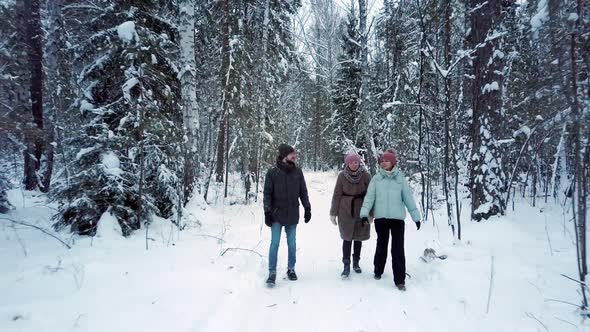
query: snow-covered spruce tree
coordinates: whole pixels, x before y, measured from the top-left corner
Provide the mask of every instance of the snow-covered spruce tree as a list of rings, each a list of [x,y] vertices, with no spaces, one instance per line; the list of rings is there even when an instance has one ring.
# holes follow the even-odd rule
[[[217,136],[216,181],[221,182],[228,171],[237,170],[244,176],[259,172],[260,160],[264,150],[276,149],[267,145],[267,137],[278,137],[285,138],[286,127],[280,124],[282,114],[289,112],[283,108],[282,94],[291,69],[297,58],[292,39],[290,25],[294,14],[301,5],[299,1],[281,2],[260,0],[252,1],[253,5],[246,1],[220,1],[215,9],[221,13],[221,54],[222,58],[220,80],[223,92],[221,98],[222,111],[219,117],[219,130]],[[230,143],[235,149],[230,162],[230,170],[226,166]],[[279,113],[277,117],[273,116],[272,112]]]
[[[381,95],[386,102],[385,113],[381,112],[377,125],[379,129],[377,133],[378,143],[382,145],[381,149],[394,148],[398,154],[401,160],[415,160],[419,158],[426,159],[424,144],[420,145],[423,149],[419,151],[420,139],[425,137],[424,131],[424,111],[416,106],[418,99],[424,99],[424,77],[429,67],[423,54],[420,49],[421,35],[428,32],[415,33],[426,28],[418,24],[421,20],[419,15],[427,10],[421,7],[427,6],[428,2],[417,3],[410,1],[401,2],[391,1],[385,1],[381,19],[376,21],[376,28],[377,37],[383,44],[383,50],[385,61],[386,84],[377,95]],[[429,105],[428,101],[423,101],[423,105]]]
[[[218,9],[221,14],[221,37],[222,43],[221,54],[222,60],[219,78],[222,87],[221,112],[219,118],[219,127],[217,136],[216,151],[216,162],[215,179],[217,183],[224,182],[227,170],[226,165],[228,157],[230,140],[229,134],[231,130],[231,123],[230,119],[241,104],[240,98],[242,95],[240,91],[241,70],[245,68],[240,66],[242,58],[244,44],[242,26],[239,22],[243,22],[241,19],[243,14],[240,1],[220,0]]]
[[[78,80],[83,89],[77,101],[83,125],[80,131],[72,135],[68,145],[78,150],[72,166],[73,175],[55,190],[54,198],[60,202],[59,212],[56,216],[56,227],[70,226],[72,231],[84,234],[94,234],[98,220],[106,211],[116,217],[125,235],[141,227],[141,222],[147,222],[153,213],[167,218],[172,214],[179,201],[178,194],[183,164],[180,148],[182,142],[182,115],[179,105],[181,100],[178,72],[170,57],[177,54],[175,31],[166,18],[171,9],[156,1],[138,0],[134,1],[102,1],[97,4],[102,6],[100,11],[90,11],[86,27],[92,34],[82,36],[78,41],[77,60],[83,66]]]
[[[7,192],[11,185],[7,168],[4,163],[9,159],[16,161],[18,157],[26,147],[23,143],[26,135],[31,135],[31,129],[27,124],[31,123],[30,98],[30,79],[29,60],[26,55],[27,45],[26,31],[19,23],[23,22],[25,13],[23,2],[2,2],[0,6],[0,16],[11,19],[0,20],[0,145],[1,149],[0,160],[3,164],[0,168],[0,213],[5,213],[13,207],[8,200]],[[18,177],[15,173],[12,177]]]
[[[505,64],[503,75],[502,102],[506,111],[506,116],[502,126],[504,139],[502,144],[503,168],[507,176],[504,191],[504,203],[508,206],[515,192],[514,188],[519,185],[524,196],[526,190],[530,190],[530,202],[535,206],[538,194],[545,191],[545,200],[549,195],[552,163],[556,154],[555,147],[559,145],[559,135],[553,134],[561,131],[562,121],[555,121],[555,110],[561,108],[566,101],[562,93],[557,92],[559,84],[554,83],[553,70],[554,65],[546,61],[550,56],[552,42],[547,42],[545,27],[540,35],[539,28],[523,29],[530,24],[531,19],[529,11],[531,4],[514,4],[505,8],[505,17],[503,21],[506,33],[503,39],[504,46],[502,50]]]
[[[335,149],[341,152],[345,152],[351,145],[359,147],[364,146],[362,137],[357,137],[358,131],[358,120],[360,119],[359,108],[359,91],[361,87],[362,76],[361,69],[361,52],[360,35],[358,29],[358,19],[355,12],[355,7],[351,7],[348,12],[347,19],[341,38],[341,44],[342,52],[339,58],[339,68],[337,72],[335,85],[333,89],[335,110],[336,114],[333,118],[335,131],[337,132],[336,140],[332,143]]]
[[[312,0],[311,12],[313,20],[310,26],[310,31],[303,35],[303,44],[310,55],[307,61],[310,65],[301,65],[301,74],[296,77],[304,77],[307,91],[301,104],[304,115],[305,123],[303,123],[304,135],[310,139],[301,141],[307,157],[301,159],[308,166],[312,164],[314,170],[321,168],[339,166],[342,162],[342,145],[337,130],[338,124],[335,120],[334,89],[339,68],[338,63],[341,51],[342,31],[345,27],[339,6],[333,0]],[[299,18],[298,23],[303,24],[304,20]],[[305,70],[313,68],[313,74]],[[305,63],[307,59],[303,58],[300,63]]]
[[[0,171],[0,213],[7,213],[12,207],[12,206],[8,199],[7,191],[10,189],[11,185],[4,171]]]
[[[251,72],[256,82],[260,83],[245,87],[253,92],[256,97],[248,104],[255,110],[256,118],[252,119],[253,123],[260,124],[260,128],[252,127],[250,132],[258,138],[259,130],[263,130],[273,137],[286,139],[294,143],[296,139],[291,136],[294,130],[286,129],[279,124],[286,119],[284,115],[280,117],[274,116],[278,123],[273,124],[267,120],[274,110],[283,113],[290,113],[290,107],[284,105],[291,93],[289,89],[294,68],[298,66],[300,61],[295,50],[291,28],[293,17],[301,6],[301,1],[285,2],[277,2],[266,0],[260,0],[260,10],[253,14],[258,17],[256,26],[250,31],[246,30],[246,38],[256,38],[247,44],[250,48],[246,49],[252,54],[265,54],[255,63],[255,69]],[[274,151],[276,147],[268,144],[270,140],[260,142],[260,150],[257,154],[261,156],[265,151]],[[254,154],[252,150],[250,160]],[[287,124],[294,122],[283,122]]]
[[[23,182],[28,190],[43,189],[41,184],[43,175],[39,170],[44,157],[44,150],[47,144],[43,132],[43,99],[42,36],[39,1],[0,2],[0,16],[7,18],[0,23],[0,115],[7,114],[0,119],[3,134],[10,133],[15,141],[23,144],[19,149],[23,152],[24,165],[24,173]]]
[[[223,44],[220,32],[223,21],[221,13],[218,8],[219,2],[215,0],[196,1],[195,16],[195,51],[196,63],[195,82],[197,91],[196,96],[196,102],[200,109],[199,115],[200,137],[198,151],[201,151],[201,172],[198,176],[200,183],[198,187],[206,198],[211,178],[210,174],[214,171],[216,158],[216,147],[215,142],[217,135],[219,108],[222,93],[221,84],[219,77],[222,60],[218,53]]]
[[[0,3],[0,15],[3,17],[13,17],[17,19],[3,20],[0,21],[0,129],[1,127],[0,135],[5,136],[10,134],[22,141],[22,136],[25,128],[22,124],[29,119],[30,107],[28,85],[30,73],[28,69],[28,63],[25,51],[26,49],[26,36],[17,22],[22,20],[22,10],[14,3],[7,2],[5,3]]]

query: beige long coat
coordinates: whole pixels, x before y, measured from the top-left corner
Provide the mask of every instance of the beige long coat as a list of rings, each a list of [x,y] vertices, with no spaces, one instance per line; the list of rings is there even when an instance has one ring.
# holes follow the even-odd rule
[[[360,241],[368,240],[370,237],[370,224],[363,226],[360,219],[360,212],[362,205],[364,196],[366,192],[372,176],[366,171],[362,174],[361,179],[357,184],[352,183],[347,179],[342,171],[339,175],[334,189],[330,212],[330,216],[337,216],[341,239],[349,241],[353,240]]]

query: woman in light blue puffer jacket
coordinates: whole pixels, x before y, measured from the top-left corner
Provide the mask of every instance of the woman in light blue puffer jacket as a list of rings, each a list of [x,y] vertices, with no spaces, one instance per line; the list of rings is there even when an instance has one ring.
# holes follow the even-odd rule
[[[389,150],[381,156],[379,161],[381,167],[370,183],[359,216],[366,222],[372,209],[375,220],[375,227],[377,234],[377,244],[374,261],[374,276],[377,280],[381,279],[387,258],[387,252],[390,232],[392,239],[391,253],[394,282],[399,290],[405,291],[405,274],[406,276],[404,245],[405,218],[407,209],[417,228],[420,229],[420,213],[416,205],[412,192],[404,175],[397,167],[397,158],[393,151]]]

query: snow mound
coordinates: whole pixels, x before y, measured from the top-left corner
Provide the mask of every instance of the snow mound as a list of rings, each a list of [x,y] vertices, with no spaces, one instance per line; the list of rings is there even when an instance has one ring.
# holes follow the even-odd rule
[[[94,110],[94,105],[85,99],[83,99],[80,103],[80,111],[82,112],[86,111],[90,111]]]
[[[121,168],[120,167],[120,161],[117,155],[111,151],[110,151],[101,155],[101,162],[103,166],[106,173],[112,175],[116,176],[120,176],[122,172]]]
[[[124,41],[124,42],[129,43],[135,40],[136,42],[140,41],[135,28],[135,23],[132,21],[128,21],[121,24],[117,27],[117,33],[119,38]]]
[[[97,226],[96,237],[103,239],[120,239],[122,236],[122,231],[118,221],[115,216],[108,211],[107,211],[102,214],[99,220]]]
[[[568,21],[577,21],[579,17],[577,13],[570,13],[570,15],[568,17]]]
[[[95,150],[96,149],[95,145],[94,147],[84,148],[80,149],[79,151],[76,155],[76,161],[80,160],[83,157],[87,154]]]
[[[530,22],[533,32],[535,32],[540,28],[543,26],[544,22],[548,20],[548,7],[547,0],[542,0],[538,3],[537,7],[537,11],[535,15],[531,18]]]
[[[483,87],[482,92],[484,94],[489,93],[495,91],[499,91],[499,85],[497,81],[494,81],[494,82],[487,84]]]

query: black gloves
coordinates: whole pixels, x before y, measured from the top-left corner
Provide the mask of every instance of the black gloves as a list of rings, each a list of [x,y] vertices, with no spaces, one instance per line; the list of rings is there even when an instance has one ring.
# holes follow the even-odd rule
[[[306,209],[304,215],[304,219],[305,223],[308,223],[311,219],[311,210]]]
[[[414,223],[416,223],[417,230],[420,230],[421,224],[421,223],[422,222],[418,221]]]
[[[272,214],[271,212],[267,212],[263,215],[265,216],[265,220],[264,221],[267,226],[270,227],[272,226],[273,220]]]
[[[363,217],[362,219],[361,217],[361,226],[363,226],[363,227],[369,224],[369,221],[367,217]]]

